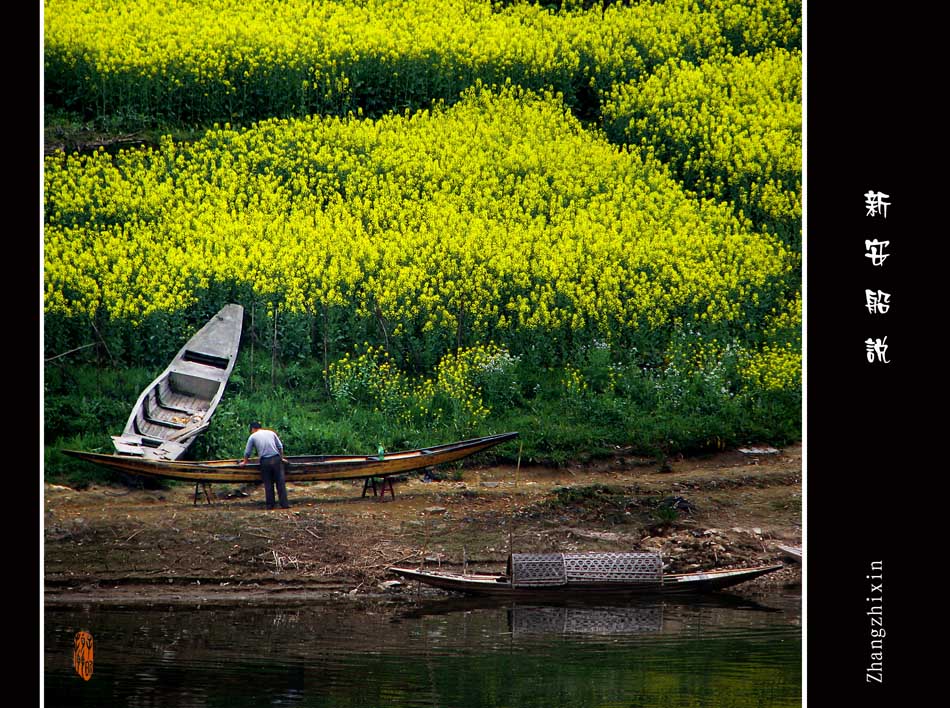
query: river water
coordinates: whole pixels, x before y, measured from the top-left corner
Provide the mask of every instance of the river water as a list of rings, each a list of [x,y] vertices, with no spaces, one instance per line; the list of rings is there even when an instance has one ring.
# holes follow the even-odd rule
[[[780,707],[801,705],[801,597],[796,595],[769,596],[752,603],[724,593],[700,599],[657,599],[618,604],[546,605],[442,599],[409,604],[364,605],[343,601],[311,605],[247,606],[104,606],[96,604],[47,607],[44,616],[44,706],[210,707],[281,706],[364,708],[387,706],[429,708],[541,708]],[[74,664],[75,638],[79,632],[87,632],[93,643],[81,676]]]

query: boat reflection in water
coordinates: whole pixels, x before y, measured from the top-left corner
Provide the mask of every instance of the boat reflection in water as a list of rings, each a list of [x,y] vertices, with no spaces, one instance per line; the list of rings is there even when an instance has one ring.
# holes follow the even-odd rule
[[[545,606],[533,607],[513,607],[508,610],[509,625],[513,635],[580,634],[585,635],[619,635],[657,633],[663,629],[663,604],[638,607],[598,607],[592,608]]]
[[[513,638],[524,637],[564,636],[617,637],[666,633],[674,637],[697,627],[709,629],[735,625],[740,617],[742,626],[751,626],[768,622],[763,616],[768,614],[783,615],[790,625],[798,625],[794,595],[777,603],[788,607],[774,607],[736,595],[721,593],[699,597],[669,599],[658,595],[643,597],[627,602],[612,602],[596,595],[587,598],[579,597],[558,601],[514,603],[483,597],[459,598],[454,597],[421,602],[398,615],[402,619],[421,620],[440,616],[475,617],[501,611],[506,613],[508,629]]]

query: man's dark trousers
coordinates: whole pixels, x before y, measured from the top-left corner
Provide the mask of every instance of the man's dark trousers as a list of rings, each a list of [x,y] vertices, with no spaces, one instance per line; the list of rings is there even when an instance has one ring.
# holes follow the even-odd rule
[[[279,500],[281,508],[289,508],[286,489],[285,474],[280,454],[261,458],[260,466],[265,492],[265,503],[268,510],[274,508],[274,486],[276,483]]]

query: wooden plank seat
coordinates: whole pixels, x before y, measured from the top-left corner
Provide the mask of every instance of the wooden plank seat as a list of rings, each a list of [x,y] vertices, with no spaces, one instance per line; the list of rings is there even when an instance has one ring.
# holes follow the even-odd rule
[[[187,427],[187,423],[182,423],[160,420],[148,415],[141,408],[136,414],[133,427],[136,434],[143,436],[165,440],[169,438],[169,430],[174,431],[181,430]]]
[[[144,410],[144,416],[147,421],[164,427],[177,428],[184,428],[190,421],[194,412],[187,410],[162,406],[157,398],[157,394],[154,390],[149,392],[143,406]]]
[[[157,410],[152,407],[148,398],[146,398],[145,405],[142,406],[142,414],[146,422],[166,428],[179,429],[185,428],[191,415],[188,412],[183,414],[179,413],[176,417],[185,419],[184,422],[164,418],[159,416],[160,410]]]
[[[204,398],[180,392],[176,392],[171,386],[167,378],[161,381],[158,388],[158,395],[162,405],[167,408],[184,412],[192,413],[207,410],[211,402]]]
[[[154,418],[147,414],[145,414],[145,420],[149,423],[165,428],[169,428],[179,430],[185,428],[187,424],[173,421],[168,421],[161,419]]]
[[[203,414],[207,409],[207,401],[198,397],[181,394],[171,394],[180,402],[186,405],[194,402],[194,407],[190,409],[180,406],[164,405],[164,399],[160,398],[159,390],[162,386],[169,392],[173,391],[164,380],[160,385],[152,388],[147,394],[142,404],[136,412],[132,426],[134,433],[144,437],[162,440],[174,439],[176,436],[170,433],[187,429],[194,424],[193,416]]]
[[[160,390],[160,386],[156,386],[150,392],[150,398],[153,402],[155,407],[175,413],[180,413],[190,415],[194,410],[176,406],[163,400]]]
[[[140,436],[150,438],[157,438],[163,440],[167,437],[167,430],[158,425],[149,422],[144,416],[140,409],[136,414],[133,420],[133,426],[134,433]]]

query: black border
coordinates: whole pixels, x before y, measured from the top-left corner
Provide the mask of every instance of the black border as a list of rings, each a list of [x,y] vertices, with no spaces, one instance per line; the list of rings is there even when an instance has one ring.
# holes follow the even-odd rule
[[[938,295],[925,264],[941,259],[940,229],[942,140],[936,100],[940,85],[926,81],[943,62],[931,60],[926,18],[901,8],[809,3],[806,9],[806,428],[806,516],[807,698],[820,705],[892,706],[913,695],[912,688],[928,680],[921,665],[921,631],[940,632],[932,621],[916,619],[921,611],[939,615],[939,607],[927,608],[928,571],[941,552],[933,534],[940,510],[927,499],[942,499],[939,438],[933,436],[941,374],[930,358],[941,346],[931,298]],[[891,293],[891,309],[874,315],[866,308],[865,288]],[[863,196],[870,190],[888,193],[888,216],[868,214]],[[871,672],[871,630],[883,628],[883,673]],[[888,363],[867,361],[865,340],[886,337]],[[876,268],[866,256],[866,240],[889,241],[885,263]],[[869,597],[882,597],[882,627],[871,622]],[[869,575],[881,574],[882,591],[874,591]],[[883,571],[871,571],[874,561],[883,563]]]

